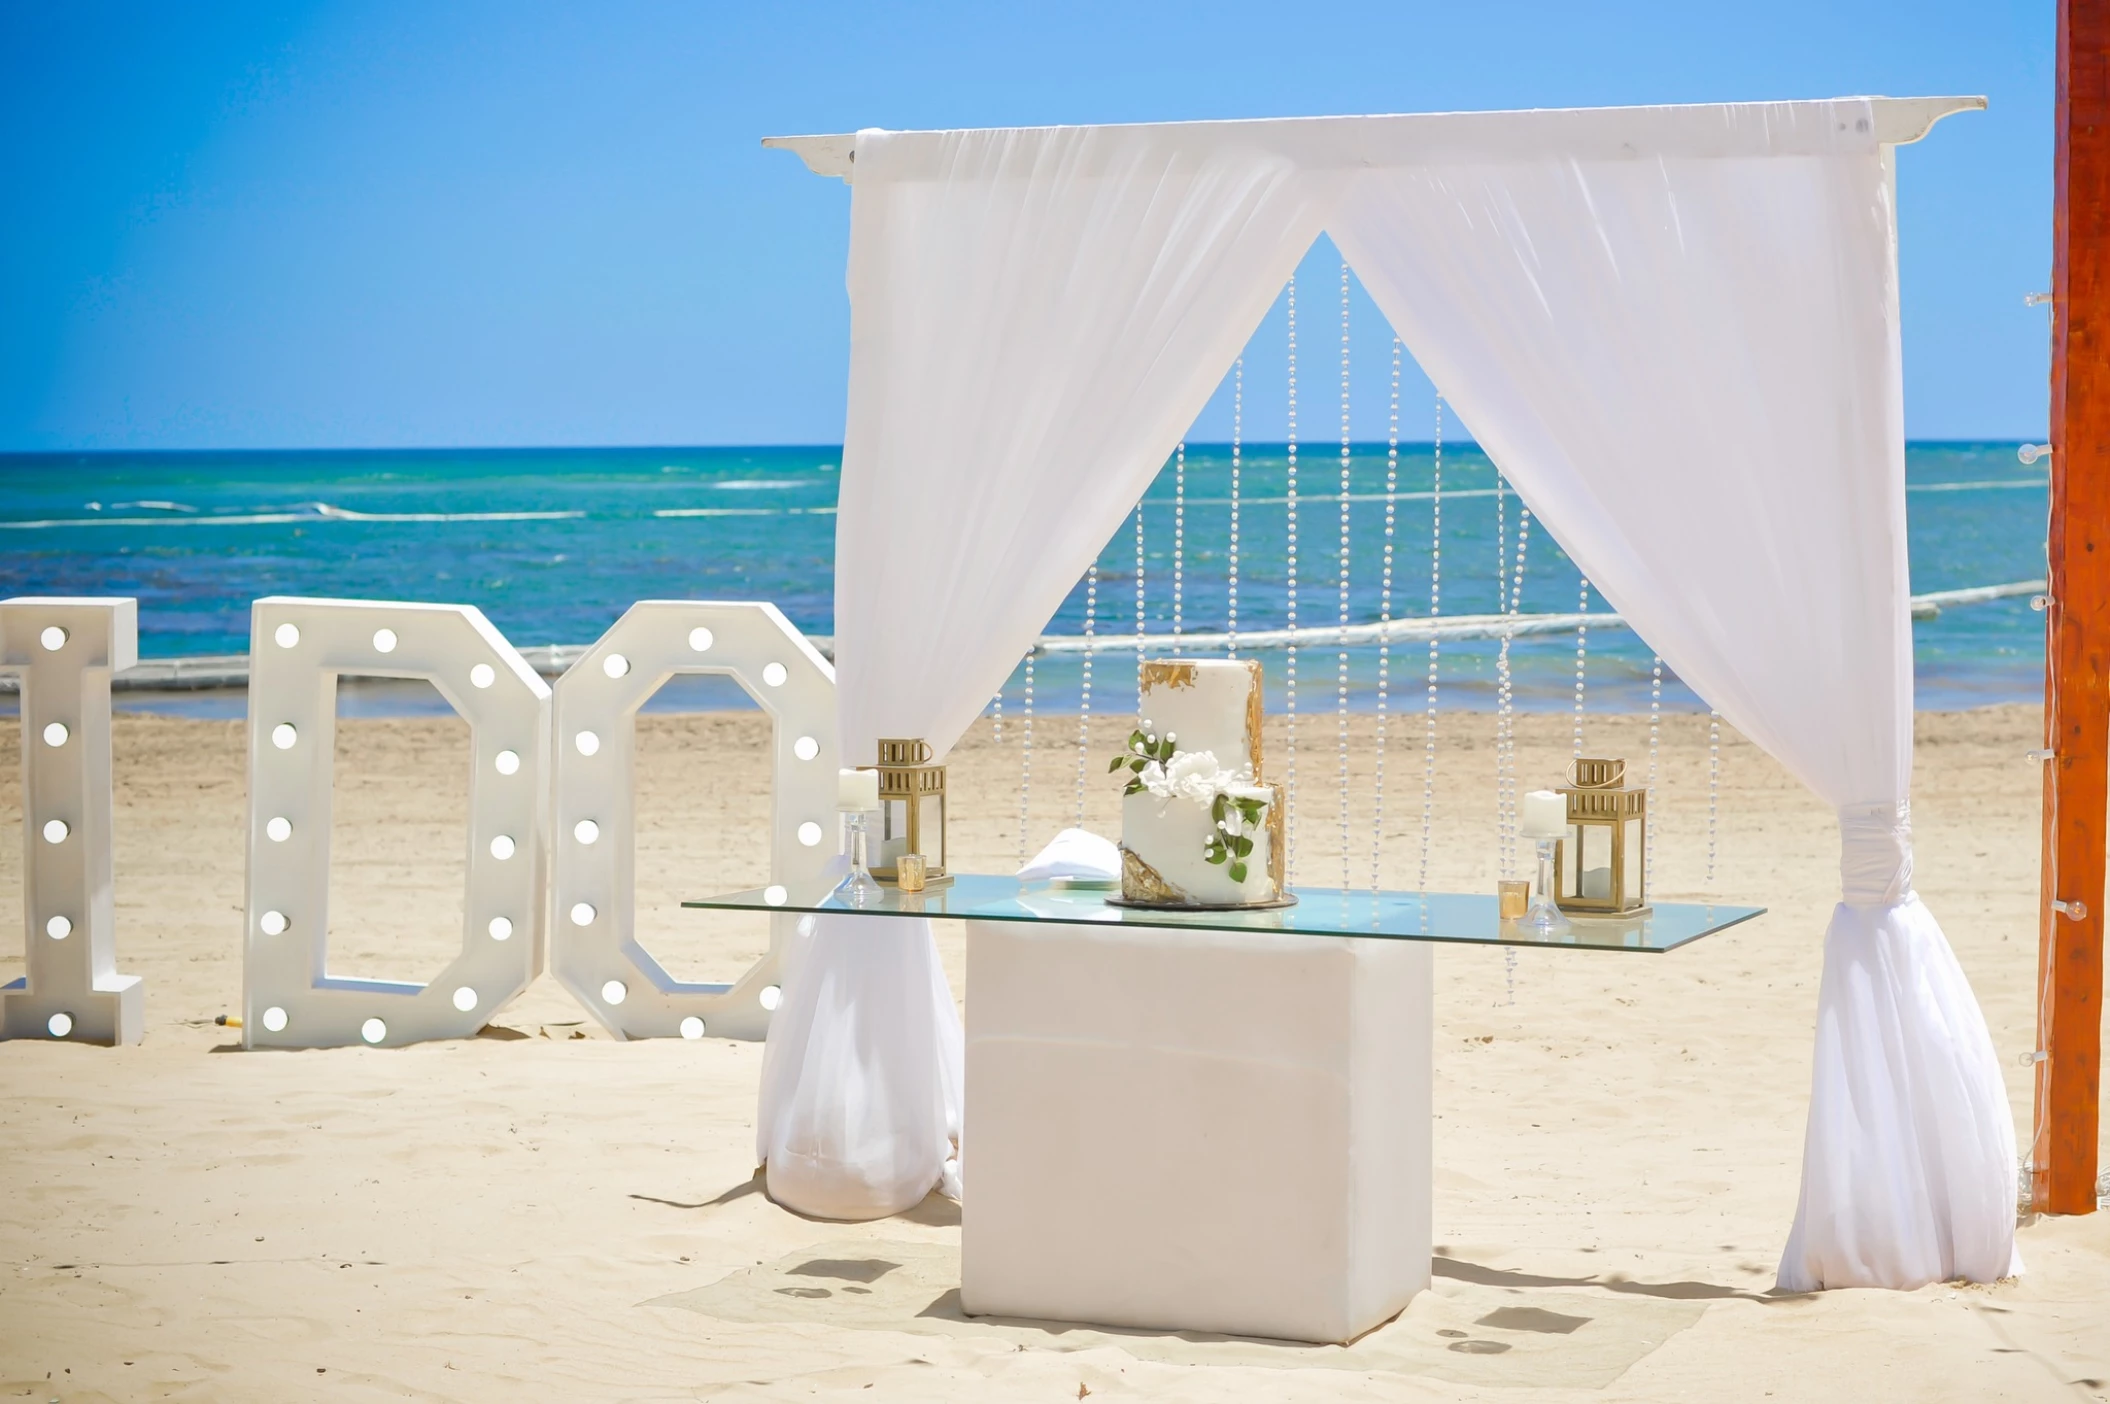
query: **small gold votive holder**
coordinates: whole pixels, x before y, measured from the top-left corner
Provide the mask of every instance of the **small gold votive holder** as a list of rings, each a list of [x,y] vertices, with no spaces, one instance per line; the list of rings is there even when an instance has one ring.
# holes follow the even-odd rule
[[[904,892],[922,892],[926,885],[926,858],[921,854],[905,853],[897,857],[896,869],[897,887]]]
[[[1531,882],[1527,879],[1506,879],[1498,881],[1498,907],[1500,920],[1507,921],[1523,918],[1529,907]]]

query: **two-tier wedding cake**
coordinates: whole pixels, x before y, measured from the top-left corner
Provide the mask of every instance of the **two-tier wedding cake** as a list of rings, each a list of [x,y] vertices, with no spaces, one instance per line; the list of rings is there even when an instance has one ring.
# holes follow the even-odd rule
[[[1262,779],[1262,670],[1258,661],[1243,659],[1146,660],[1141,669],[1141,726],[1111,768],[1126,777],[1122,821],[1122,899],[1128,903],[1178,907],[1266,906],[1282,900],[1285,864],[1281,788]]]

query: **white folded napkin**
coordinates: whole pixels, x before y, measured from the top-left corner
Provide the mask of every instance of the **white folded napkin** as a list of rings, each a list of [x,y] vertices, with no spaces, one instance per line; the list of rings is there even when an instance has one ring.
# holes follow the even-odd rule
[[[1058,879],[1116,882],[1121,878],[1121,862],[1118,848],[1112,841],[1079,828],[1068,828],[1059,833],[1042,851],[1016,873],[1023,882]]]

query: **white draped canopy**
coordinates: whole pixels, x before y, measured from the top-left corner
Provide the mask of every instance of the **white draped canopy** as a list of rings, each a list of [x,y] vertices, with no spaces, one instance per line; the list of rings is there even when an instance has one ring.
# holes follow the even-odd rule
[[[1827,937],[1801,1203],[1779,1272],[1784,1288],[1989,1280],[2013,1268],[2014,1140],[1990,1038],[1966,979],[1910,881],[1912,686],[1891,146],[1963,102],[1844,99],[1827,102],[859,135],[854,140],[851,382],[837,540],[836,641],[843,754],[856,760],[882,735],[926,736],[942,753],[964,732],[1147,486],[1315,238],[1330,233],[1389,320],[1562,548],[1680,677],[1840,812],[1843,888]],[[771,1037],[758,1134],[773,1193],[807,1212],[850,1218],[898,1211],[934,1185],[958,1135],[959,1025],[927,931],[841,917],[798,952]]]

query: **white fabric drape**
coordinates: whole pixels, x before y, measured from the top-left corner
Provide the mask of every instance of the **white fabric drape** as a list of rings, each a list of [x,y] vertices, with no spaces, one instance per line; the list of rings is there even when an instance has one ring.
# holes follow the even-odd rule
[[[1321,226],[1330,229],[1380,306],[1561,544],[1678,673],[1842,813],[1844,898],[1828,929],[1802,1200],[1779,1275],[1782,1286],[1913,1285],[1953,1275],[1994,1278],[2012,1266],[2013,1134],[1983,1017],[1937,925],[1910,891],[1911,641],[1907,604],[1894,210],[1868,102],[1811,103],[1182,126],[859,135],[853,184],[851,405],[838,516],[837,661],[845,755],[863,757],[877,735],[924,735],[942,752],[957,739],[1136,499]],[[796,1065],[773,1029],[762,1124],[813,1127],[838,1181],[864,1184],[902,1141],[889,1121],[850,1115],[844,1089],[928,1083],[958,1027],[926,934],[848,917],[825,961],[818,939],[786,986],[785,1041],[804,1040]],[[831,1017],[895,1031],[864,1044],[817,1042]],[[906,1018],[870,1019],[873,1000],[902,1000]],[[935,1175],[929,1152],[900,1185]]]
[[[1074,128],[1053,133],[959,133],[935,141],[868,132],[858,138],[849,283],[852,308],[851,388],[838,517],[835,657],[842,752],[848,763],[870,762],[878,736],[925,737],[942,757],[976,716],[1156,472],[1319,229],[1323,213],[1287,159],[1233,147],[1194,157],[1176,141],[1134,144]],[[805,939],[771,1026],[757,1128],[771,1197],[816,1217],[873,1218],[910,1208],[938,1182],[958,1137],[963,1079],[961,1027],[927,922],[826,915]]]
[[[850,229],[851,376],[837,534],[836,651],[845,756],[861,756],[877,736],[925,736],[942,755],[988,702],[1162,465],[1323,225],[1326,181],[1303,177],[1285,156],[1229,144],[1196,152],[1174,136],[1133,137],[1153,129],[1063,128],[917,135],[860,133]]]
[[[771,1198],[812,1217],[841,1220],[875,1219],[914,1207],[935,1187],[958,1194],[957,1178],[947,1174],[962,1127],[964,1034],[926,921],[816,916],[804,919],[783,957],[780,1004],[771,1021],[764,1063],[757,1128],[757,1151]]]
[[[1488,452],[1604,596],[1700,695],[1841,812],[1845,894],[1827,932],[1802,1200],[1778,1277],[1783,1287],[1912,1286],[1959,1275],[1989,1281],[2012,1268],[2015,1147],[1996,1057],[1974,997],[1937,924],[1910,890],[1909,830],[1900,818],[1911,775],[1912,685],[1893,208],[1884,159],[1865,122],[1837,124],[1830,153],[1719,158],[1551,159],[1384,170],[1360,179],[1333,233],[1379,305]],[[1726,121],[1767,122],[1767,111],[1727,109]]]

